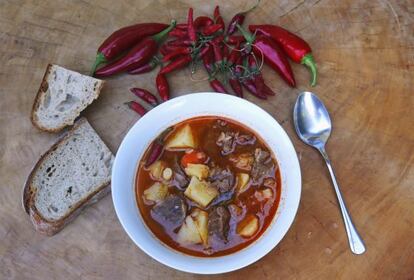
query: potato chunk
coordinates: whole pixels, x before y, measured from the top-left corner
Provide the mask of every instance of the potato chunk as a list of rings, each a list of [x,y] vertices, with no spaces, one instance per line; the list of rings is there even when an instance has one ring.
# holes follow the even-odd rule
[[[156,203],[161,201],[164,200],[168,193],[168,186],[158,182],[155,182],[152,186],[145,190],[143,194],[144,195],[144,199],[148,202],[154,202]]]
[[[209,186],[209,185],[206,181],[198,180],[197,177],[193,176],[187,188],[184,193],[187,197],[203,207],[205,207],[219,194],[217,189],[213,187]]]
[[[162,176],[163,172],[166,167],[166,163],[163,161],[159,160],[157,161],[156,161],[148,167],[148,169],[153,180],[162,180]]]
[[[252,236],[258,231],[259,227],[259,221],[257,217],[255,215],[249,214],[237,225],[237,233],[241,236],[247,238]]]
[[[188,163],[186,168],[185,169],[185,173],[189,176],[194,176],[198,178],[200,180],[202,180],[208,177],[209,173],[209,168],[207,165],[201,164],[196,164]]]
[[[196,148],[196,144],[195,141],[190,125],[187,124],[181,127],[167,139],[166,143],[165,148],[169,150],[175,150],[188,149],[192,148],[192,149]]]
[[[256,199],[260,202],[271,199],[273,197],[273,193],[272,189],[268,188],[267,188],[263,190],[256,191],[254,195],[255,195]]]
[[[185,245],[186,244],[195,244],[202,243],[202,240],[199,232],[197,228],[196,224],[191,216],[187,216],[181,227],[178,232],[177,237],[177,241],[181,244]]]
[[[249,174],[245,173],[237,173],[236,177],[237,179],[237,186],[236,186],[238,194],[242,193],[248,189],[249,185],[248,183],[249,183],[250,178]]]
[[[204,245],[207,246],[208,244],[208,212],[204,211],[197,208],[190,214],[193,219],[201,238]]]

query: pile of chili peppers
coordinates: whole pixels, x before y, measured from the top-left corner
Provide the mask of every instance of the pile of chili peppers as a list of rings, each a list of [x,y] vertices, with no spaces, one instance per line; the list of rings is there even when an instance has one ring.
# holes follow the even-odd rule
[[[238,97],[243,97],[243,88],[260,99],[266,99],[276,93],[265,83],[261,72],[264,62],[274,70],[290,87],[296,87],[296,82],[288,58],[297,63],[303,64],[309,68],[311,73],[311,86],[316,85],[317,69],[308,43],[298,36],[279,26],[273,25],[250,25],[247,30],[242,27],[247,14],[257,6],[259,2],[247,11],[238,13],[233,17],[227,27],[220,13],[219,5],[215,7],[213,17],[205,16],[199,16],[194,19],[194,12],[192,8],[188,9],[187,22],[178,24],[174,19],[170,25],[159,23],[142,23],[122,28],[110,35],[100,46],[91,74],[100,78],[126,72],[130,74],[140,74],[148,72],[160,66],[155,83],[160,98],[165,101],[171,97],[167,78],[168,74],[190,65],[192,78],[199,65],[203,65],[208,75],[207,80],[214,91],[224,93],[230,93],[228,86]],[[134,88],[130,90],[138,97],[153,106],[158,104],[158,98],[147,90],[139,88]],[[129,107],[141,115],[146,114],[146,110],[139,102],[132,101],[127,103]],[[103,63],[107,63],[102,68],[97,68]]]

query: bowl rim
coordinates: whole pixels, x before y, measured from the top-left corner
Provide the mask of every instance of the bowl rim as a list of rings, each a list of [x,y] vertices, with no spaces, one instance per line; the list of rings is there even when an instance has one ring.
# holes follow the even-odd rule
[[[213,274],[229,272],[239,269],[259,260],[274,248],[286,234],[293,223],[295,217],[299,206],[301,191],[301,175],[299,162],[293,145],[288,135],[276,120],[269,114],[261,108],[254,104],[244,99],[229,95],[224,95],[219,93],[205,92],[199,92],[180,96],[163,103],[153,109],[137,121],[129,130],[118,149],[113,166],[112,173],[112,199],[117,217],[125,231],[137,246],[148,255],[159,262],[175,269],[191,273],[206,274]],[[141,212],[137,204],[135,190],[133,192],[134,196],[133,200],[139,217],[138,218],[148,234],[165,249],[181,256],[189,261],[197,259],[207,263],[213,260],[223,260],[252,248],[265,238],[271,243],[269,247],[263,248],[253,256],[249,256],[242,261],[228,266],[221,266],[217,269],[209,269],[201,268],[202,264],[191,267],[187,264],[181,264],[176,262],[172,263],[168,260],[168,256],[153,252],[161,248],[151,248],[138,233],[133,231],[129,223],[126,221],[125,212],[122,207],[119,191],[122,190],[119,186],[120,178],[118,168],[122,163],[120,161],[121,155],[126,153],[128,139],[134,136],[134,132],[139,127],[141,122],[147,121],[168,108],[175,106],[181,102],[189,102],[204,99],[214,98],[225,99],[230,102],[236,102],[260,112],[262,116],[273,122],[278,133],[274,134],[283,138],[288,146],[293,166],[293,172],[296,179],[291,184],[295,186],[294,198],[292,194],[289,202],[290,210],[285,210],[287,217],[284,223],[284,227],[279,234],[277,240],[270,240],[269,234],[274,227],[278,218],[281,214],[285,188],[285,184],[282,183],[282,192],[278,207],[270,225],[266,229],[257,239],[247,246],[233,253],[227,255],[214,257],[201,257],[189,255],[171,248],[156,237],[143,220]],[[280,168],[281,163],[276,152],[264,137],[253,127],[238,120],[233,117],[222,114],[222,116],[243,124],[259,135],[272,150]],[[209,114],[206,112],[196,112],[191,116],[180,118],[177,120],[170,120],[169,125],[184,121],[190,118],[200,116],[221,116],[218,114]],[[146,143],[141,153],[136,153],[137,162],[139,162],[149,143]],[[134,171],[132,181],[135,182],[136,171],[137,167],[133,166]],[[158,127],[157,133],[166,128],[164,127]],[[282,181],[284,174],[281,172]],[[131,188],[135,189],[133,183]]]

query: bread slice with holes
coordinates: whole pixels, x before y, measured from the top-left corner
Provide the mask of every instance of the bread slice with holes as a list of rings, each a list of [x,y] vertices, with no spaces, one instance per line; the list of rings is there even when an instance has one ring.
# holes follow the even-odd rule
[[[53,235],[59,231],[82,211],[86,206],[95,202],[111,191],[109,187],[111,175],[111,169],[114,156],[85,118],[81,118],[65,136],[51,147],[38,161],[31,172],[24,187],[23,196],[23,205],[37,231],[47,235]]]
[[[56,132],[64,128],[65,126],[72,125],[81,112],[99,96],[104,81],[66,69],[60,66],[49,64],[47,68],[33,105],[31,116],[32,123],[37,127],[42,130],[50,132]]]

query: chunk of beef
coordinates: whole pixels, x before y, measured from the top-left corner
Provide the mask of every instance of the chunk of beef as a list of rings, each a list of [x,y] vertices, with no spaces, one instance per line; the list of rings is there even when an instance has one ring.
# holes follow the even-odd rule
[[[270,176],[273,169],[274,169],[274,165],[272,161],[270,153],[267,151],[257,148],[255,151],[254,157],[254,161],[251,173],[253,184],[257,185],[262,184],[264,178],[265,178]]]
[[[208,230],[210,236],[218,238],[224,241],[227,241],[227,236],[229,229],[230,214],[228,210],[225,206],[219,206],[215,208],[209,213]]]
[[[151,214],[152,218],[165,227],[170,229],[172,228],[176,228],[182,224],[186,216],[187,206],[182,198],[177,195],[169,195],[166,199],[159,203],[154,206],[151,210]]]
[[[252,154],[250,153],[243,153],[241,154],[235,155],[231,155],[229,158],[230,161],[234,163],[235,167],[246,171],[250,171],[254,162],[254,158]]]
[[[217,145],[222,148],[221,150],[221,154],[223,155],[227,155],[232,153],[235,149],[236,145],[236,141],[237,133],[236,133],[229,131],[224,132],[222,131],[219,136],[216,142]]]
[[[208,180],[212,186],[219,190],[222,193],[227,192],[233,189],[235,180],[233,175],[229,168],[224,169],[218,166],[213,165],[211,169],[210,167],[210,172]]]
[[[236,143],[239,145],[253,145],[256,141],[256,137],[252,135],[246,134],[241,134],[243,135],[238,135],[236,139]]]

